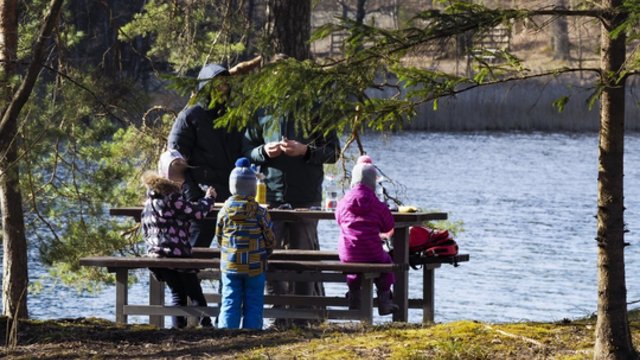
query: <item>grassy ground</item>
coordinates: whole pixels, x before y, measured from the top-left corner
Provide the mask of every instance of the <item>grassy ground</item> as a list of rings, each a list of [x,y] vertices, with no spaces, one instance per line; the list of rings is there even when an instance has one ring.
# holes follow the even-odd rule
[[[527,323],[493,324],[470,321],[461,321],[430,326],[411,324],[393,324],[373,326],[326,324],[310,329],[272,330],[259,332],[227,331],[212,329],[195,329],[181,330],[157,329],[142,325],[119,326],[102,319],[64,319],[53,321],[23,321],[18,326],[17,345],[8,347],[4,342],[0,352],[0,357],[20,359],[118,359],[122,358],[151,359],[208,358],[225,359],[481,359],[591,359],[594,340],[594,319],[553,323]],[[632,337],[637,349],[640,344],[640,312],[630,313]],[[6,335],[6,319],[0,319],[2,333]]]

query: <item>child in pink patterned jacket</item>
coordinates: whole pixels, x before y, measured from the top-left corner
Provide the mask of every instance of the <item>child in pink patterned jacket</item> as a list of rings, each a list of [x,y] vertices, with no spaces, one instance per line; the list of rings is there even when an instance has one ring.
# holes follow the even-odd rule
[[[202,220],[213,207],[216,194],[213,188],[208,189],[204,198],[194,202],[187,201],[181,191],[181,187],[184,182],[184,173],[187,167],[187,162],[177,150],[168,150],[160,156],[158,173],[150,171],[145,173],[142,180],[147,189],[147,196],[142,214],[142,222],[143,237],[147,245],[147,255],[153,257],[171,257],[188,258],[192,257],[189,228],[192,220]],[[171,290],[173,306],[186,306],[188,297],[196,306],[207,306],[197,274],[197,269],[178,269],[150,268],[151,271],[157,279],[166,283]],[[173,316],[172,320],[174,328],[183,328],[188,324],[185,316]],[[200,325],[204,327],[212,327],[211,319],[207,317],[200,317]]]
[[[394,229],[394,222],[389,208],[377,198],[375,191],[376,187],[377,170],[373,165],[370,157],[365,155],[359,158],[352,171],[351,189],[338,203],[335,215],[340,228],[340,237],[338,247],[339,258],[343,262],[368,262],[389,263],[393,262],[389,254],[383,250],[380,234],[389,233]],[[375,281],[378,298],[378,314],[383,315],[390,314],[397,310],[398,306],[392,302],[391,286],[395,281],[394,273],[383,273]],[[361,284],[361,275],[349,274],[347,277],[349,305],[352,309],[357,307],[360,302]]]

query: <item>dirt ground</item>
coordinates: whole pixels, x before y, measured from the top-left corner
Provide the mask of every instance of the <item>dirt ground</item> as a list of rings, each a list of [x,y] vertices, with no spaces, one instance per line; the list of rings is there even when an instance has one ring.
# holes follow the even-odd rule
[[[3,346],[0,350],[0,358],[5,357],[15,359],[118,359],[122,358],[133,359],[163,359],[202,358],[231,359],[244,350],[264,346],[270,347],[291,342],[300,341],[309,336],[314,337],[312,330],[300,336],[293,332],[287,332],[287,336],[283,337],[281,332],[273,331],[256,332],[240,331],[226,331],[214,329],[189,329],[183,330],[159,329],[142,325],[117,326],[107,320],[78,318],[80,319],[64,319],[53,321],[44,321],[24,322],[18,325],[18,343],[15,347],[7,346],[6,336],[2,336]],[[2,332],[6,334],[6,318],[1,320]]]

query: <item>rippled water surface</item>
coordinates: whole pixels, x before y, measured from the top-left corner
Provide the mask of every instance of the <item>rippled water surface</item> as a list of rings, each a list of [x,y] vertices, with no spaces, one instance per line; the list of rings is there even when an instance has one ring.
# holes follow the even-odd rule
[[[525,320],[548,321],[585,316],[596,310],[596,261],[595,230],[597,158],[597,136],[593,134],[453,134],[413,133],[383,137],[371,136],[364,139],[366,149],[380,168],[391,178],[402,182],[406,187],[403,199],[424,209],[448,212],[450,220],[463,222],[464,231],[456,236],[462,252],[471,254],[471,261],[456,268],[446,265],[436,271],[436,322],[469,319],[496,322]],[[29,297],[30,316],[37,318],[96,316],[114,320],[115,288],[109,287],[96,296],[80,294],[59,284],[46,281],[40,293]],[[640,134],[626,136],[625,173],[625,217],[629,231],[626,240],[632,244],[626,251],[628,302],[640,300],[640,245],[638,241],[640,230]],[[322,249],[335,249],[338,231],[333,223],[324,221],[320,226]],[[421,295],[421,270],[410,273],[411,293],[415,298]],[[130,303],[146,301],[145,282],[133,286]],[[30,271],[33,278],[44,271],[32,260]],[[333,286],[327,289],[329,293],[342,294],[346,288]],[[411,321],[420,321],[422,312],[411,310]],[[141,317],[134,317],[132,321],[146,321]]]

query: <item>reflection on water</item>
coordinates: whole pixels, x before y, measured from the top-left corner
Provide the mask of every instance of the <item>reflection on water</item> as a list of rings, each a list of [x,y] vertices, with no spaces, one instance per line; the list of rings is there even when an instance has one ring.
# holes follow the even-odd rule
[[[496,322],[525,320],[548,321],[585,316],[596,310],[596,261],[595,230],[597,158],[597,134],[452,134],[414,133],[384,137],[368,137],[364,139],[366,150],[389,177],[403,183],[406,187],[403,199],[424,209],[447,211],[452,221],[463,220],[465,231],[456,236],[462,252],[471,254],[471,261],[456,268],[446,265],[436,271],[436,322],[469,319]],[[31,316],[37,318],[96,316],[114,320],[115,288],[109,287],[98,296],[81,295],[58,284],[46,283],[43,292],[29,298]],[[640,300],[640,278],[634,270],[640,267],[640,252],[636,235],[640,232],[640,136],[633,134],[626,137],[625,172],[625,190],[626,220],[629,231],[626,240],[632,244],[626,251],[628,302]],[[331,222],[324,221],[320,226],[322,249],[335,249],[338,236],[337,229]],[[134,285],[129,302],[146,302],[145,284]],[[421,271],[411,271],[412,297],[421,296]],[[347,289],[341,285],[334,285],[327,289],[328,293],[342,295]],[[411,321],[420,322],[422,312],[411,310]],[[30,269],[32,277],[44,271],[33,262]],[[132,321],[146,321],[141,316]],[[388,321],[389,316],[377,321]]]

